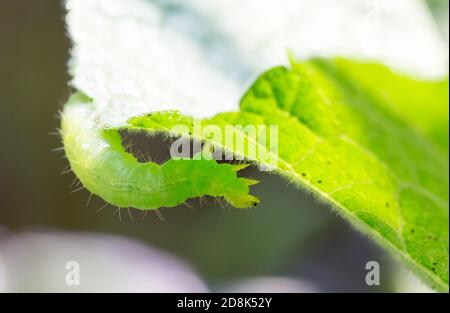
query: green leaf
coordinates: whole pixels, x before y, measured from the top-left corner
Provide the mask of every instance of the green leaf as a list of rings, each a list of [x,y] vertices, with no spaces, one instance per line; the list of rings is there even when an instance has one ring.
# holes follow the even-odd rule
[[[233,104],[211,105],[215,92],[223,93],[222,89],[235,91],[213,71],[202,67],[199,71],[208,74],[200,77],[198,84],[207,83],[203,78],[210,77],[214,88],[205,91],[204,99],[193,99],[193,103],[184,103],[190,87],[179,83],[181,96],[172,103],[161,100],[147,89],[153,86],[145,81],[147,73],[128,64],[127,54],[116,69],[96,67],[91,69],[85,59],[87,51],[76,51],[73,65],[74,85],[80,92],[74,94],[65,107],[62,116],[62,134],[67,156],[74,172],[91,192],[118,206],[148,209],[179,204],[188,198],[204,195],[222,196],[238,208],[253,205],[258,201],[247,193],[253,181],[235,175],[241,167],[217,163],[213,160],[171,160],[162,165],[151,163],[138,163],[121,145],[119,130],[153,133],[165,133],[205,141],[266,168],[274,165],[265,158],[249,149],[250,143],[258,150],[265,147],[262,142],[253,142],[249,133],[238,125],[278,126],[278,144],[276,172],[331,206],[359,229],[399,256],[406,264],[435,289],[448,291],[448,239],[449,235],[448,196],[449,183],[448,168],[448,80],[425,81],[400,75],[379,64],[358,62],[342,59],[317,59],[302,63],[292,61],[291,68],[277,67],[261,75],[241,100],[239,111],[215,114],[233,109]],[[218,139],[194,131],[198,122],[203,128],[213,124],[222,130],[231,125],[234,131]],[[157,89],[167,88],[176,76],[158,72],[162,83]],[[229,136],[237,136],[246,142],[243,148],[230,145]],[[186,54],[186,61],[200,67],[199,56]],[[174,131],[173,126],[185,125],[184,131]],[[78,43],[91,39],[77,35]],[[96,60],[107,59],[109,55],[99,54]],[[183,114],[169,109],[183,110]]]
[[[284,155],[280,144],[280,157],[287,160],[297,175],[291,175],[292,180],[300,173],[306,174],[304,181],[322,197],[332,203],[352,221],[358,223],[363,222],[363,231],[374,235],[400,254],[406,262],[430,282],[433,287],[448,290],[448,142],[448,82],[423,82],[397,75],[380,65],[355,63],[347,60],[338,59],[333,61],[316,60],[306,64],[294,64],[293,70],[280,69],[272,70],[261,77],[242,101],[242,108],[270,116],[286,112],[300,123],[296,136],[304,146],[305,138],[314,138],[318,143],[305,153],[298,149],[298,154],[294,158],[291,150]]]
[[[403,259],[435,288],[445,290],[448,285],[448,149],[444,139],[448,137],[448,118],[446,113],[448,97],[448,82],[422,82],[397,75],[380,65],[357,63],[342,59],[332,60],[315,60],[302,64],[294,63],[291,70],[281,67],[270,70],[259,78],[241,100],[241,113],[223,113],[201,121],[202,125],[217,125],[223,129],[228,125],[279,125],[278,165],[277,172],[331,204],[346,218],[387,247],[397,252]],[[130,171],[137,161],[130,165],[120,159],[129,157],[123,150],[117,137],[114,142],[117,158],[108,151],[108,157],[113,163],[105,163],[105,156],[99,157],[93,151],[83,150],[84,139],[97,142],[86,145],[96,149],[111,138],[103,132],[94,137],[96,127],[90,128],[85,125],[92,118],[85,115],[77,116],[83,102],[71,100],[63,115],[63,131],[65,147],[75,173],[90,190],[108,200],[110,194],[117,194],[111,175]],[[186,125],[189,134],[193,133],[194,120],[175,112],[159,112],[129,119],[127,126],[119,127],[133,131],[168,132],[176,125]],[[169,173],[165,178],[170,184],[164,188],[167,197],[155,200],[154,194],[138,195],[130,190],[155,183],[151,173],[145,174],[146,168],[143,164],[143,171],[125,175],[131,194],[126,200],[128,206],[141,207],[133,202],[152,201],[162,206],[177,205],[182,188],[177,186],[171,187],[172,177]],[[191,174],[189,179],[202,181],[203,165],[197,170],[192,161],[176,173],[175,178]],[[226,137],[219,141],[199,137],[227,150],[246,156],[249,151],[236,151],[235,147],[226,145]],[[434,102],[428,106],[428,113],[419,114],[417,110],[426,105],[431,98]],[[183,194],[183,198],[199,196],[206,191],[199,188],[197,193]],[[78,132],[71,130],[72,124],[80,128]],[[256,158],[257,163],[264,165],[265,160]],[[414,85],[406,96],[403,91]],[[86,158],[95,162],[88,167]],[[242,186],[242,198],[248,189]],[[247,187],[252,183],[241,178]],[[220,187],[226,189],[229,179]],[[94,102],[83,105],[93,107]],[[90,167],[93,173],[83,170]],[[248,140],[245,133],[239,133]]]

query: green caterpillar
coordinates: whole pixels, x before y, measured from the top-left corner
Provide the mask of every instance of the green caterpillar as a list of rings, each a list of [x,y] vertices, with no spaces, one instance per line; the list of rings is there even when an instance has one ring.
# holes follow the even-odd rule
[[[71,96],[62,113],[62,137],[67,157],[73,171],[88,190],[108,202],[118,207],[127,208],[131,207],[143,210],[148,210],[179,205],[188,199],[205,195],[217,197],[222,197],[234,207],[239,208],[244,208],[257,205],[260,201],[255,197],[249,194],[249,186],[256,183],[256,181],[236,176],[238,171],[248,165],[244,164],[233,165],[224,163],[220,164],[210,157],[200,157],[196,156],[192,159],[172,159],[161,165],[151,162],[141,163],[131,154],[126,152],[122,145],[121,138],[117,128],[108,128],[101,124],[100,118],[95,116],[91,100],[80,92]]]

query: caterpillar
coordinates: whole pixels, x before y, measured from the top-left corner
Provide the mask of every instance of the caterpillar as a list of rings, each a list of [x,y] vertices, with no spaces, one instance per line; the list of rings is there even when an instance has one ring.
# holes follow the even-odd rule
[[[70,97],[63,110],[61,128],[62,138],[67,158],[73,171],[88,190],[113,205],[124,208],[132,207],[137,209],[146,210],[156,209],[162,207],[174,207],[184,202],[188,199],[207,195],[215,197],[222,197],[234,207],[241,208],[255,206],[260,202],[257,198],[249,194],[249,186],[257,182],[250,179],[238,177],[237,172],[247,165],[241,164],[218,163],[215,159],[209,157],[199,158],[170,159],[161,165],[153,162],[141,163],[123,147],[120,134],[118,128],[110,128],[102,124],[101,120],[93,108],[93,101],[79,91]]]

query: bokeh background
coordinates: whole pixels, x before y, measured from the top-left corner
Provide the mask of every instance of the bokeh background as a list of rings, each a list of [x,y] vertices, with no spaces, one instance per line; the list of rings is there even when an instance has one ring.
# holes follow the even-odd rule
[[[326,206],[313,200],[306,192],[296,190],[281,178],[249,169],[248,175],[264,182],[254,187],[254,194],[261,198],[261,205],[254,209],[237,210],[210,199],[207,203],[194,199],[186,206],[161,210],[162,217],[153,212],[144,216],[141,212],[121,210],[120,215],[110,206],[104,207],[104,202],[85,191],[73,192],[74,174],[60,175],[67,167],[59,138],[54,134],[59,125],[58,112],[70,93],[66,66],[71,45],[65,30],[63,4],[57,0],[0,0],[0,282],[0,291],[278,291],[307,292],[315,291],[338,292],[423,291],[428,290],[370,240],[354,230]],[[429,0],[424,7],[433,16],[443,41],[448,41],[448,0]],[[66,286],[65,281],[65,265],[69,260],[78,260],[81,268],[81,286]],[[381,269],[381,286],[365,285],[365,263],[372,260],[379,261]],[[157,137],[147,147],[153,157],[162,158],[167,154],[168,143]]]

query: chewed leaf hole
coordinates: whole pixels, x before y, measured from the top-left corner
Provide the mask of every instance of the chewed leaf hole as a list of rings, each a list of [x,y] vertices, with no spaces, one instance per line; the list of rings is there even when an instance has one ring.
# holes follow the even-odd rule
[[[131,154],[141,163],[153,162],[161,165],[172,158],[177,157],[188,158],[192,158],[204,149],[212,153],[212,157],[219,163],[240,164],[248,164],[249,162],[245,160],[236,159],[235,157],[224,152],[218,147],[187,138],[172,137],[166,134],[154,133],[150,135],[147,133],[124,130],[119,130],[122,140],[122,145],[125,149],[125,151]],[[250,167],[252,168],[257,166],[251,166],[247,167],[243,166],[241,170],[239,170],[240,174],[244,176],[248,172]]]
[[[170,159],[170,147],[174,140],[173,138],[163,134],[152,134],[151,136],[147,134],[127,131],[121,130],[120,133],[122,140],[122,144],[126,151],[134,156],[140,163],[152,162],[162,164]]]

